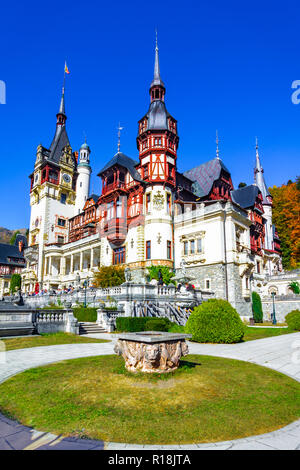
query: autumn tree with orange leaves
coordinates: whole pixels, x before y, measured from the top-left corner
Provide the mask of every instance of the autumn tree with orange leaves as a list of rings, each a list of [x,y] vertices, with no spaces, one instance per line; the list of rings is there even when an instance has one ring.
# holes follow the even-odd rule
[[[269,189],[273,199],[273,222],[276,226],[281,243],[283,267],[286,269],[294,269],[300,267],[300,179],[298,176],[295,182],[290,181],[285,185],[278,187],[275,186]]]

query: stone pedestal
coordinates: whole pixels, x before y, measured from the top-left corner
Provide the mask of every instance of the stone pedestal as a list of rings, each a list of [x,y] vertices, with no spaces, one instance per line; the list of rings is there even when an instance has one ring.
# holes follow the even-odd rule
[[[180,357],[188,355],[188,346],[185,341],[186,338],[190,338],[193,335],[150,331],[144,331],[146,332],[130,333],[118,335],[118,340],[115,346],[114,350],[118,355],[122,355],[125,361],[126,369],[132,372],[165,373],[173,371],[179,367]]]

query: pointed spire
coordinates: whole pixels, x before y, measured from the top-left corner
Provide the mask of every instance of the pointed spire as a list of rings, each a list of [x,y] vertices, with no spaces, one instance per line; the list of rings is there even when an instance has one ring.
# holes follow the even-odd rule
[[[65,116],[65,98],[64,93],[65,95],[65,89],[63,85],[62,92],[62,96],[61,98],[59,110],[58,114],[64,114]]]
[[[220,159],[219,154],[219,143],[218,130],[216,130],[216,158],[219,159]]]
[[[266,204],[270,204],[271,195],[270,194],[263,175],[264,171],[261,165],[259,154],[259,151],[258,140],[256,136],[256,161],[254,173],[254,184],[258,187],[262,194],[263,198],[263,203]]]
[[[125,128],[120,126],[120,122],[119,121],[119,125],[117,129],[118,129],[118,152],[116,153],[120,153],[120,144],[121,134],[121,130],[122,130]]]
[[[164,87],[164,84],[162,80],[161,79],[160,74],[159,57],[159,53],[157,37],[157,29],[156,31],[156,38],[155,57],[154,72],[154,76],[153,80],[151,84],[151,88],[152,87],[156,85],[159,85]]]

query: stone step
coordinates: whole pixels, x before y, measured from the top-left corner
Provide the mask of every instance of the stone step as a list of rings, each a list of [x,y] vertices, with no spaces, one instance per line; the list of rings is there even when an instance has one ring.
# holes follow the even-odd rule
[[[83,334],[100,333],[104,333],[107,331],[101,327],[97,324],[96,323],[84,322],[80,322],[79,325],[79,334]]]

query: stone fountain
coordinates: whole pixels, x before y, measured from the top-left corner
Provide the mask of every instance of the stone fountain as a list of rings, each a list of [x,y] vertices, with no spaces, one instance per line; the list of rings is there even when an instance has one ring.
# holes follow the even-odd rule
[[[190,338],[193,336],[188,334],[161,332],[155,331],[142,331],[144,332],[128,333],[118,335],[118,340],[115,346],[114,350],[118,355],[122,355],[125,361],[125,365],[126,369],[132,372],[163,373],[172,372],[178,368],[181,357],[188,355],[188,346],[185,341],[186,338]]]

